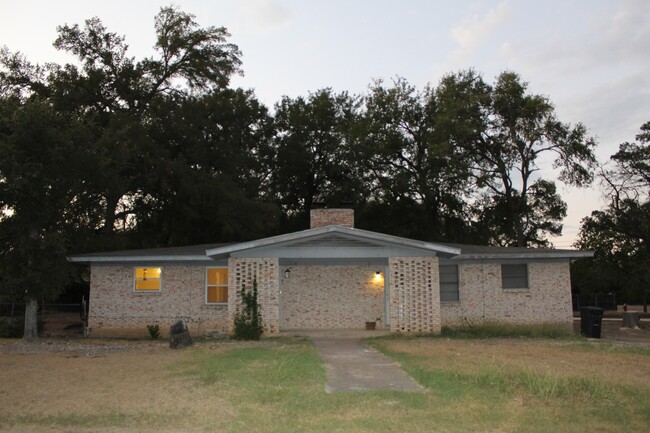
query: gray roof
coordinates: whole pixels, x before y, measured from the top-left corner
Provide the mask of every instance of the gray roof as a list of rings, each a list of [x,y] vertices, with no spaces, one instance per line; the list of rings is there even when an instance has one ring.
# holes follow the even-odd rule
[[[212,263],[216,257],[227,257],[230,253],[276,245],[292,243],[325,235],[345,235],[356,239],[418,249],[433,254],[441,253],[455,260],[512,259],[573,259],[593,256],[593,252],[561,249],[508,247],[501,247],[418,241],[359,229],[334,225],[266,238],[254,241],[233,243],[216,243],[174,247],[126,250],[73,255],[68,257],[68,261],[80,263],[153,262],[201,262]]]
[[[579,250],[544,248],[506,247],[460,244],[446,243],[440,243],[450,247],[460,248],[461,252],[456,258],[461,259],[481,259],[504,258],[576,258],[593,257],[593,251]]]
[[[68,261],[81,263],[94,262],[144,261],[194,261],[196,260],[210,262],[213,260],[206,256],[206,250],[231,245],[230,243],[212,243],[210,244],[203,244],[184,246],[158,248],[125,250],[72,255],[68,257]]]

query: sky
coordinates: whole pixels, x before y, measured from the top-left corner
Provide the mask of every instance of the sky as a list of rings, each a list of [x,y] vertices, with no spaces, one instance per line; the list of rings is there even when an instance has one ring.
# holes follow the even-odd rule
[[[254,90],[257,98],[271,108],[283,96],[298,97],[326,87],[355,94],[364,93],[373,80],[402,77],[415,87],[436,86],[444,74],[472,68],[492,83],[500,71],[515,71],[528,83],[530,92],[547,96],[553,102],[560,121],[572,124],[582,122],[598,143],[596,156],[605,163],[623,141],[633,141],[643,123],[650,120],[650,3],[646,0],[518,0],[471,1],[415,0],[176,0],[173,4],[194,15],[200,26],[225,26],[231,34],[229,41],[238,45],[241,50],[244,76],[234,78],[230,85]],[[0,46],[5,45],[12,51],[21,51],[32,63],[75,62],[68,54],[59,52],[52,47],[58,24],[83,24],[85,19],[98,16],[108,30],[126,37],[130,55],[138,59],[153,55],[154,36],[153,19],[161,7],[172,3],[149,0],[113,1],[75,0],[0,0]],[[596,182],[590,189],[579,189],[560,185],[559,191],[568,205],[563,237],[551,239],[557,247],[569,247],[576,239],[581,219],[602,206],[604,202]],[[556,176],[549,161],[542,164],[542,175],[552,179]]]

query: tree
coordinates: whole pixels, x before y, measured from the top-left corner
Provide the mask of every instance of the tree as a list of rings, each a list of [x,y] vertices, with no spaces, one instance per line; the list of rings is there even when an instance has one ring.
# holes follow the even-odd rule
[[[87,19],[83,29],[77,26],[59,26],[55,46],[76,56],[81,66],[50,64],[47,68],[33,67],[16,56],[5,53],[3,86],[28,94],[36,94],[50,101],[56,110],[74,113],[93,127],[93,134],[87,146],[94,157],[95,174],[92,180],[97,200],[96,206],[103,216],[102,230],[110,243],[116,228],[132,227],[138,220],[137,210],[132,206],[150,194],[143,187],[151,173],[147,171],[149,160],[157,157],[156,144],[152,141],[147,128],[151,123],[151,108],[162,98],[206,93],[226,87],[232,74],[239,72],[239,53],[238,47],[225,41],[229,35],[224,27],[200,28],[191,15],[172,7],[164,7],[155,18],[156,55],[139,61],[127,55],[127,46],[123,37],[107,31],[98,18]]]
[[[434,89],[427,87],[422,91],[418,91],[403,79],[397,79],[390,87],[379,81],[375,82],[364,99],[365,111],[361,119],[362,125],[358,130],[357,161],[363,169],[366,188],[369,192],[369,201],[362,216],[369,228],[399,235],[429,240],[459,241],[467,231],[465,205],[469,186],[466,165],[460,160],[439,128],[439,111]],[[379,219],[372,216],[379,215]]]
[[[569,185],[584,186],[591,182],[595,159],[593,151],[596,142],[586,136],[586,128],[580,123],[572,127],[558,120],[553,106],[547,97],[528,93],[526,84],[516,73],[506,72],[499,75],[494,86],[486,85],[481,76],[470,70],[446,76],[438,88],[437,96],[441,113],[441,127],[447,131],[450,141],[464,156],[464,160],[469,161],[476,187],[485,191],[485,196],[478,203],[479,223],[490,223],[483,230],[491,241],[507,245],[528,246],[549,244],[544,235],[557,235],[561,233],[560,222],[566,213],[565,206],[557,193],[553,182],[539,177],[540,160],[554,157],[553,167],[559,170],[558,179]]]
[[[614,163],[614,168],[601,170],[601,180],[610,203],[605,209],[592,212],[591,216],[583,218],[578,246],[595,250],[594,259],[585,261],[578,266],[577,281],[584,286],[590,284],[602,290],[623,292],[625,296],[631,299],[640,297],[647,313],[650,280],[650,181],[650,125],[650,121],[641,127],[641,133],[636,137],[639,143],[622,143],[617,153],[610,158]]]
[[[59,27],[55,46],[76,56],[80,64],[33,66],[21,55],[4,48],[0,54],[0,95],[3,107],[2,145],[5,151],[0,169],[0,202],[3,212],[0,228],[3,241],[2,266],[20,286],[27,289],[26,337],[34,337],[36,298],[53,295],[65,281],[64,257],[69,248],[80,248],[90,242],[78,240],[80,229],[71,234],[68,228],[74,225],[103,234],[107,242],[100,243],[102,249],[119,246],[115,241],[117,228],[127,232],[149,216],[140,212],[158,191],[151,191],[151,178],[160,168],[160,150],[151,133],[155,110],[165,100],[206,94],[225,88],[232,74],[239,72],[239,51],[235,45],[226,42],[227,30],[215,27],[200,28],[191,15],[171,7],[161,9],[155,19],[156,55],[139,61],[127,56],[127,47],[123,37],[107,31],[98,18],[87,20],[83,29],[76,25]],[[77,238],[74,246],[70,244],[71,235]]]
[[[147,245],[176,245],[219,241],[224,242],[260,238],[278,230],[279,211],[270,192],[273,127],[268,111],[254,96],[252,92],[239,89],[222,89],[195,97],[175,98],[165,101],[154,108],[149,133],[156,145],[157,154],[148,162],[157,169],[149,171],[144,189],[151,194],[138,200],[134,205],[141,217],[132,234]]]
[[[36,324],[37,300],[54,298],[72,275],[65,258],[73,232],[83,217],[84,193],[85,186],[82,179],[87,166],[84,154],[80,151],[87,136],[84,126],[74,119],[55,112],[49,104],[37,97],[22,101],[17,98],[4,95],[0,100],[0,204],[0,269],[4,279],[24,295],[26,305],[24,338],[30,340],[38,337]]]
[[[294,229],[304,225],[314,201],[324,201],[330,204],[345,201],[354,201],[359,194],[358,174],[354,172],[356,166],[350,153],[349,132],[357,117],[357,100],[346,93],[334,94],[331,89],[322,89],[307,96],[294,99],[285,96],[275,107],[275,139],[276,155],[273,167],[273,184],[276,198],[286,215],[292,216],[294,221],[284,225],[286,229]]]

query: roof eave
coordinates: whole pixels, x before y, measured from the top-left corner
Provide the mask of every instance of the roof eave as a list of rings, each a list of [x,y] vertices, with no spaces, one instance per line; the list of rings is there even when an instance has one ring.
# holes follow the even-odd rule
[[[503,259],[567,259],[590,258],[594,256],[594,251],[574,251],[566,252],[551,253],[547,252],[543,253],[529,252],[525,253],[487,254],[462,254],[454,258],[464,260]]]
[[[67,257],[67,260],[72,263],[91,263],[114,262],[181,262],[196,261],[213,262],[211,258],[204,255],[187,255],[161,256],[152,255],[150,256],[71,256]]]

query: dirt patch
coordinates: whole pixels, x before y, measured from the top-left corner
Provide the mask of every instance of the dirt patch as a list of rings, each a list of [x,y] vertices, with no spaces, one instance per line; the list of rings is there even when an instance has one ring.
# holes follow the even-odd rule
[[[168,343],[161,341],[152,342],[136,341],[103,340],[89,339],[43,339],[32,342],[28,342],[18,339],[2,339],[0,342],[0,354],[25,354],[48,353],[61,353],[73,356],[84,356],[89,357],[104,356],[108,354],[130,351],[147,351],[156,350],[168,346]]]

